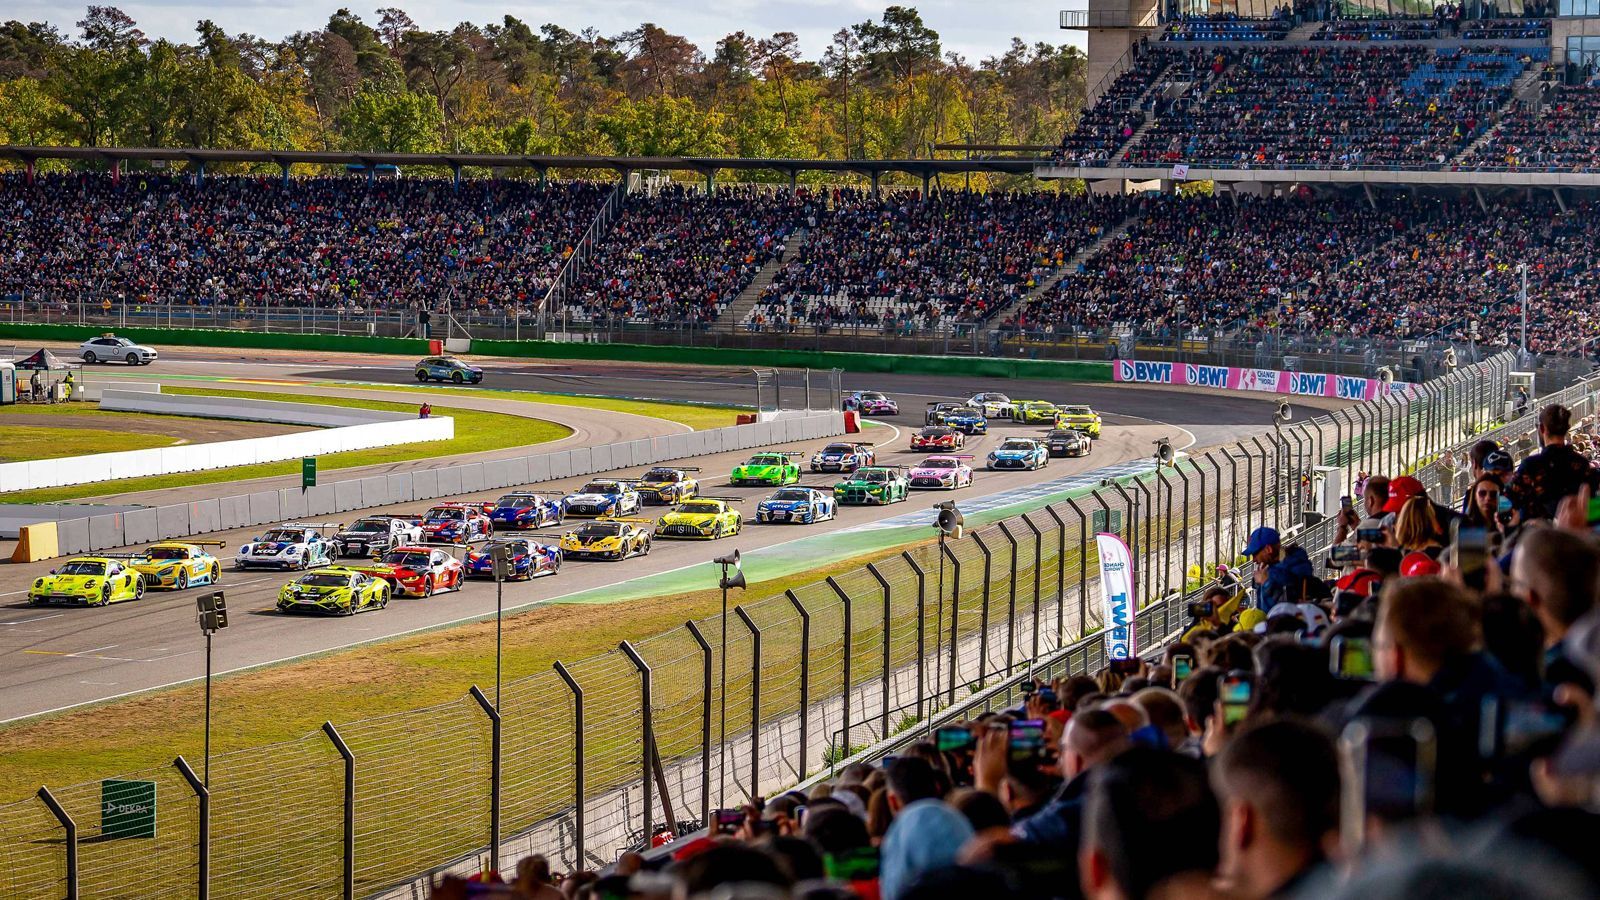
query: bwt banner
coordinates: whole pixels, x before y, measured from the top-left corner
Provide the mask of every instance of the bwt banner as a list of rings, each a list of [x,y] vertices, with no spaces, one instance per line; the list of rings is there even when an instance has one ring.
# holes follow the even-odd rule
[[[1231,390],[1331,397],[1349,400],[1372,400],[1391,393],[1404,394],[1410,386],[1399,381],[1386,385],[1377,379],[1278,370],[1163,362],[1120,360],[1113,364],[1114,382],[1165,384]]]
[[[1125,542],[1116,534],[1103,532],[1096,535],[1101,580],[1105,609],[1104,619],[1106,627],[1105,636],[1107,657],[1111,659],[1127,659],[1136,656],[1134,618],[1134,590],[1130,551]]]

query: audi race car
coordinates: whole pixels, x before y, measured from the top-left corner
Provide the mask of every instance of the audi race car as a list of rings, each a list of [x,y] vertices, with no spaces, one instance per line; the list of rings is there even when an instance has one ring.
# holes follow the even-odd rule
[[[422,543],[425,532],[416,518],[386,515],[375,515],[360,518],[346,528],[340,530],[333,537],[337,557],[352,557],[377,558],[393,546]]]
[[[857,410],[862,416],[879,415],[898,415],[898,406],[896,401],[877,391],[856,391],[846,395],[843,405],[843,410]]]
[[[868,466],[862,468],[834,487],[834,497],[840,505],[884,505],[905,501],[908,497],[908,482],[902,467]]]
[[[652,533],[639,526],[650,521],[640,518],[605,518],[590,522],[564,534],[560,540],[560,549],[566,559],[622,560],[636,555],[645,556],[650,552]]]
[[[563,555],[559,547],[544,544],[525,537],[520,536],[492,540],[483,546],[467,552],[464,564],[467,578],[494,578],[493,555],[497,547],[505,546],[507,555],[507,578],[511,580],[524,580],[556,574],[560,567]]]
[[[32,605],[60,604],[94,606],[103,606],[120,601],[141,599],[145,591],[144,579],[138,572],[116,559],[103,557],[77,557],[69,560],[49,573],[34,580],[28,591],[28,602]]]
[[[421,360],[415,365],[415,377],[418,382],[425,382],[432,380],[441,382],[448,381],[457,384],[469,383],[480,384],[484,377],[484,370],[480,367],[466,363],[452,356],[428,357]]]
[[[814,488],[797,486],[782,488],[761,501],[757,508],[755,520],[759,523],[789,523],[810,524],[835,518],[837,511],[836,501],[831,494]]]
[[[460,590],[465,580],[465,569],[461,562],[444,549],[414,545],[396,547],[387,552],[378,563],[368,566],[347,566],[343,568],[362,573],[387,582],[394,596],[428,597],[441,591]]]
[[[1061,407],[1055,421],[1056,427],[1080,431],[1096,439],[1101,436],[1101,417],[1088,405],[1070,405]]]
[[[986,417],[995,418],[1012,419],[1016,417],[1016,404],[1007,395],[996,392],[983,392],[974,395],[966,401],[968,405],[983,411]]]
[[[730,474],[730,482],[733,486],[764,485],[782,486],[798,482],[801,476],[800,466],[793,460],[798,454],[791,452],[763,452],[754,455],[744,463],[735,467]]]
[[[1041,424],[1052,425],[1056,422],[1060,409],[1050,401],[1034,401],[1017,401],[1015,417],[1017,421],[1027,424]]]
[[[1051,456],[1070,457],[1088,456],[1092,451],[1093,442],[1085,433],[1070,429],[1058,428],[1045,432],[1044,441]]]
[[[964,448],[965,434],[946,425],[935,425],[925,427],[912,437],[910,446],[912,450],[952,450]]]
[[[641,476],[636,486],[641,502],[648,505],[672,505],[695,496],[699,488],[698,480],[687,473],[701,471],[695,467],[655,467]]]
[[[964,455],[935,455],[927,458],[920,463],[911,467],[909,475],[909,487],[914,488],[952,490],[971,486],[973,478],[973,471],[969,462],[973,457]]]
[[[481,504],[447,502],[434,505],[421,518],[420,523],[423,534],[423,543],[443,543],[463,546],[478,540],[485,540],[493,536],[493,525]]]
[[[873,445],[868,443],[835,442],[828,445],[814,454],[810,461],[811,472],[852,472],[864,466],[875,465],[875,453],[872,449]]]
[[[1008,437],[1000,445],[990,452],[987,458],[987,466],[990,470],[1005,469],[1025,469],[1032,470],[1042,468],[1049,462],[1049,451],[1042,441],[1030,438]]]
[[[371,609],[384,609],[390,600],[391,588],[387,582],[357,570],[337,566],[322,568],[303,574],[280,589],[276,605],[279,612],[288,614],[301,612],[350,615]]]
[[[564,517],[562,500],[547,498],[537,493],[525,492],[513,492],[502,496],[495,503],[489,514],[492,526],[496,529],[511,530],[534,529],[550,525],[561,525]]]
[[[619,517],[637,513],[641,505],[641,499],[633,482],[610,479],[596,479],[587,483],[578,491],[563,498],[564,515],[575,517]]]
[[[961,405],[943,415],[943,424],[955,429],[968,436],[987,434],[988,418],[980,408]]]
[[[257,567],[288,569],[294,568],[305,569],[331,565],[335,559],[336,547],[331,536],[343,527],[338,523],[286,523],[268,530],[262,535],[239,546],[234,561],[235,567],[242,570]]]
[[[185,542],[163,542],[151,545],[138,554],[110,555],[106,558],[118,559],[143,577],[146,588],[182,590],[192,586],[217,584],[220,579],[220,562],[206,547],[224,547],[226,543],[219,541],[189,541]]]

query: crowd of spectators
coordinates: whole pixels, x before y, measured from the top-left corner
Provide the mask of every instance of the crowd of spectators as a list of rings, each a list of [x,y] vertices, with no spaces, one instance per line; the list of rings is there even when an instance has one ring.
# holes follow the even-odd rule
[[[1294,26],[1291,10],[1287,7],[1279,7],[1271,16],[1262,18],[1244,17],[1232,12],[1203,15],[1188,15],[1169,23],[1163,31],[1159,40],[1173,42],[1205,42],[1228,41],[1251,42],[1280,41],[1285,39]]]
[[[1057,161],[1077,165],[1104,165],[1114,161],[1118,149],[1129,142],[1166,93],[1180,85],[1186,86],[1197,80],[1216,76],[1219,59],[1214,50],[1195,48],[1170,49],[1143,44],[1134,54],[1128,69],[1117,75],[1093,105],[1082,110],[1074,130],[1065,135],[1054,156]]]
[[[1432,40],[1440,38],[1448,26],[1439,19],[1414,17],[1378,18],[1342,18],[1324,23],[1312,37],[1312,41],[1397,41]]]
[[[1463,168],[1495,167],[1552,172],[1600,172],[1600,87],[1590,84],[1572,86],[1552,85],[1537,102],[1517,104],[1503,116],[1487,139],[1476,147]]]
[[[1460,27],[1459,32],[1463,39],[1470,40],[1504,41],[1511,40],[1536,40],[1547,41],[1551,35],[1551,21],[1547,18],[1525,18],[1488,18],[1468,21]]]

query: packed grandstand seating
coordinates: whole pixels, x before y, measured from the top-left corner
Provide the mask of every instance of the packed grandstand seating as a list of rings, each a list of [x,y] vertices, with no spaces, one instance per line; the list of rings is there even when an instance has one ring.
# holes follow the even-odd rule
[[[1447,26],[1442,21],[1431,18],[1417,18],[1413,17],[1387,18],[1359,18],[1339,19],[1323,23],[1311,39],[1315,41],[1357,41],[1434,40],[1447,33]]]
[[[1163,29],[1160,40],[1170,42],[1202,42],[1233,41],[1248,42],[1277,41],[1285,39],[1294,25],[1286,9],[1269,18],[1249,18],[1230,13],[1205,16],[1187,16]]]
[[[1500,167],[1525,170],[1559,172],[1574,171],[1591,172],[1600,169],[1600,87],[1584,84],[1571,86],[1554,85],[1536,101],[1516,105],[1504,115],[1486,141],[1477,146],[1463,168]]]
[[[1118,74],[1095,105],[1082,111],[1076,129],[1064,138],[1058,156],[1071,164],[1102,165],[1112,161],[1116,151],[1129,141],[1146,119],[1146,114],[1168,90],[1221,73],[1213,68],[1217,62],[1215,52],[1203,49],[1185,49],[1151,48],[1144,44],[1126,71]]]

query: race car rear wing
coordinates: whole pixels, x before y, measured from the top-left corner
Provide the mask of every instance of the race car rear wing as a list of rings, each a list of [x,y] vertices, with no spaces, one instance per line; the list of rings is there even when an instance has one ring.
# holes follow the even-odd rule
[[[678,466],[656,466],[644,473],[649,475],[649,472],[658,470],[669,471],[694,472],[702,471],[700,467]]]
[[[743,503],[745,498],[739,497],[709,496],[696,496],[684,502],[693,502],[699,500],[706,500],[719,501],[733,503]]]
[[[654,524],[655,520],[649,518],[632,516],[601,516],[592,520],[598,522],[629,522],[639,524]]]
[[[336,531],[344,527],[344,523],[317,523],[295,522],[287,522],[274,527],[283,528],[292,528],[331,529]]]

